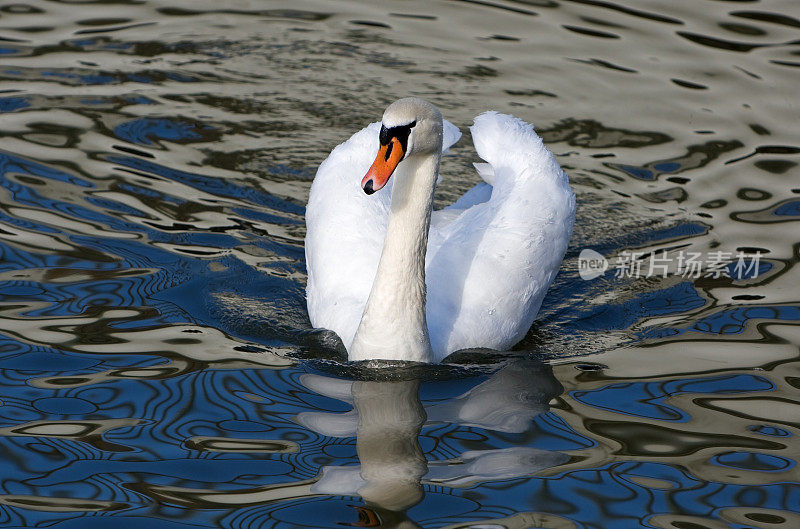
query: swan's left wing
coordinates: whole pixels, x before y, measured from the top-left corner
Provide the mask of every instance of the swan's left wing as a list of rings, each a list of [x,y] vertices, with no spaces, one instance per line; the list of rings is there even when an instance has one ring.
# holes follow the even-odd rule
[[[510,115],[487,112],[477,117],[471,130],[477,153],[488,163],[475,165],[484,180],[449,208],[434,212],[427,256],[427,318],[433,349],[439,358],[456,350],[473,347],[507,349],[523,338],[536,316],[547,288],[557,273],[571,235],[575,210],[575,200],[566,175],[530,125]]]
[[[306,211],[306,234],[305,247],[308,278],[307,285],[307,303],[311,323],[314,327],[330,329],[337,333],[348,349],[358,327],[375,276],[383,245],[391,197],[392,179],[381,190],[367,196],[359,185],[376,156],[381,122],[376,122],[369,125],[335,148],[319,168],[312,185]],[[444,144],[445,150],[458,140],[461,134],[453,124],[444,122]]]

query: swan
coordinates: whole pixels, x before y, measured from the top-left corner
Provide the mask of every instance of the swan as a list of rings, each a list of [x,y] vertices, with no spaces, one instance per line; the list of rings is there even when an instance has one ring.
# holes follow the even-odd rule
[[[442,154],[462,136],[433,104],[418,98],[403,98],[387,106],[381,121],[369,125],[335,148],[318,169],[311,187],[306,213],[307,308],[312,326],[334,331],[344,343],[350,361],[377,359],[425,362],[440,361],[450,353],[467,348],[506,350],[522,339],[534,321],[547,290],[559,268],[571,236],[575,212],[575,198],[566,175],[530,125],[513,116],[490,111],[475,117],[471,131],[476,151],[485,162],[474,164],[482,181],[449,206],[433,212],[433,198]]]

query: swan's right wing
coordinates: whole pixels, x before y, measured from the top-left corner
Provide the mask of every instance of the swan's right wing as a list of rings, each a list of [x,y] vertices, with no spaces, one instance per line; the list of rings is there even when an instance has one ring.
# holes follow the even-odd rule
[[[477,117],[471,130],[477,153],[488,163],[475,165],[485,182],[479,184],[452,206],[434,213],[428,249],[427,278],[428,294],[427,317],[433,349],[439,357],[457,350],[471,347],[508,348],[524,337],[537,313],[548,286],[557,273],[571,235],[575,209],[575,199],[566,176],[530,125],[510,115],[487,112]]]

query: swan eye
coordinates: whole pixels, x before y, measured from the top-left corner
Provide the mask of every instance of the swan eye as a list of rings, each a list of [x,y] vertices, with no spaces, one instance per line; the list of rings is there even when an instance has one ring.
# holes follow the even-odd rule
[[[417,124],[416,119],[409,124],[396,126],[387,128],[385,125],[382,125],[379,137],[380,143],[382,146],[389,145],[392,139],[395,137],[402,147],[404,153],[407,151],[407,146],[408,138],[411,132],[411,129]]]

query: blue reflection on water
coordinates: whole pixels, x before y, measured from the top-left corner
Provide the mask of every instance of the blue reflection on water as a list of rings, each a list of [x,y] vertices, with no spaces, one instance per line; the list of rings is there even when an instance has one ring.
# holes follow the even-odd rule
[[[595,307],[589,313],[582,316],[579,324],[582,329],[597,331],[607,329],[623,329],[628,328],[640,320],[647,317],[681,313],[701,307],[705,304],[705,300],[699,295],[693,283],[686,281],[662,290],[645,292],[631,299],[619,304],[607,304]]]
[[[84,74],[84,75],[59,71],[41,71],[41,77],[54,77],[69,80],[82,85],[101,85],[110,84],[118,80],[113,75],[91,74]]]
[[[765,378],[752,375],[730,375],[725,376],[663,382],[618,383],[587,391],[581,390],[570,393],[576,400],[595,407],[610,410],[620,414],[676,422],[686,422],[693,419],[688,413],[664,402],[670,397],[686,393],[699,394],[732,394],[753,392],[770,391],[774,389],[774,385]]]
[[[0,151],[0,174],[4,177],[0,181],[4,187],[12,185],[10,181],[5,178],[5,175],[10,172],[18,172],[22,174],[27,174],[55,180],[64,182],[82,187],[93,187],[93,185],[87,181],[72,174],[57,169],[33,162],[6,152]]]
[[[800,306],[788,305],[780,306],[742,306],[723,309],[696,320],[684,327],[675,326],[666,328],[654,328],[645,330],[641,335],[648,339],[655,339],[679,336],[689,332],[718,335],[731,335],[743,333],[754,320],[781,321],[800,321]]]
[[[787,202],[776,208],[773,214],[780,216],[800,216],[800,200],[793,200]]]
[[[210,126],[164,118],[140,118],[135,120],[126,122],[116,126],[113,131],[115,136],[126,141],[143,145],[152,145],[154,139],[159,139],[175,141],[179,140],[184,141],[196,140],[202,137],[197,131],[198,128],[212,130]]]
[[[767,454],[750,452],[729,452],[714,456],[711,460],[712,464],[733,468],[749,470],[761,472],[779,472],[787,470],[795,466],[797,462],[781,457]]]
[[[778,427],[766,425],[754,425],[748,428],[751,430],[762,435],[776,437],[791,437],[792,433],[784,429]]]
[[[0,112],[12,112],[20,109],[29,107],[30,103],[24,98],[20,97],[6,97],[4,98],[0,98]]]
[[[290,201],[278,198],[252,186],[244,187],[223,178],[217,178],[181,171],[173,168],[165,167],[150,161],[130,156],[110,155],[106,159],[110,162],[151,174],[155,174],[219,197],[226,197],[242,199],[256,206],[261,206],[278,211],[303,215],[305,210],[303,206]],[[301,223],[303,220],[282,219],[286,222]]]

